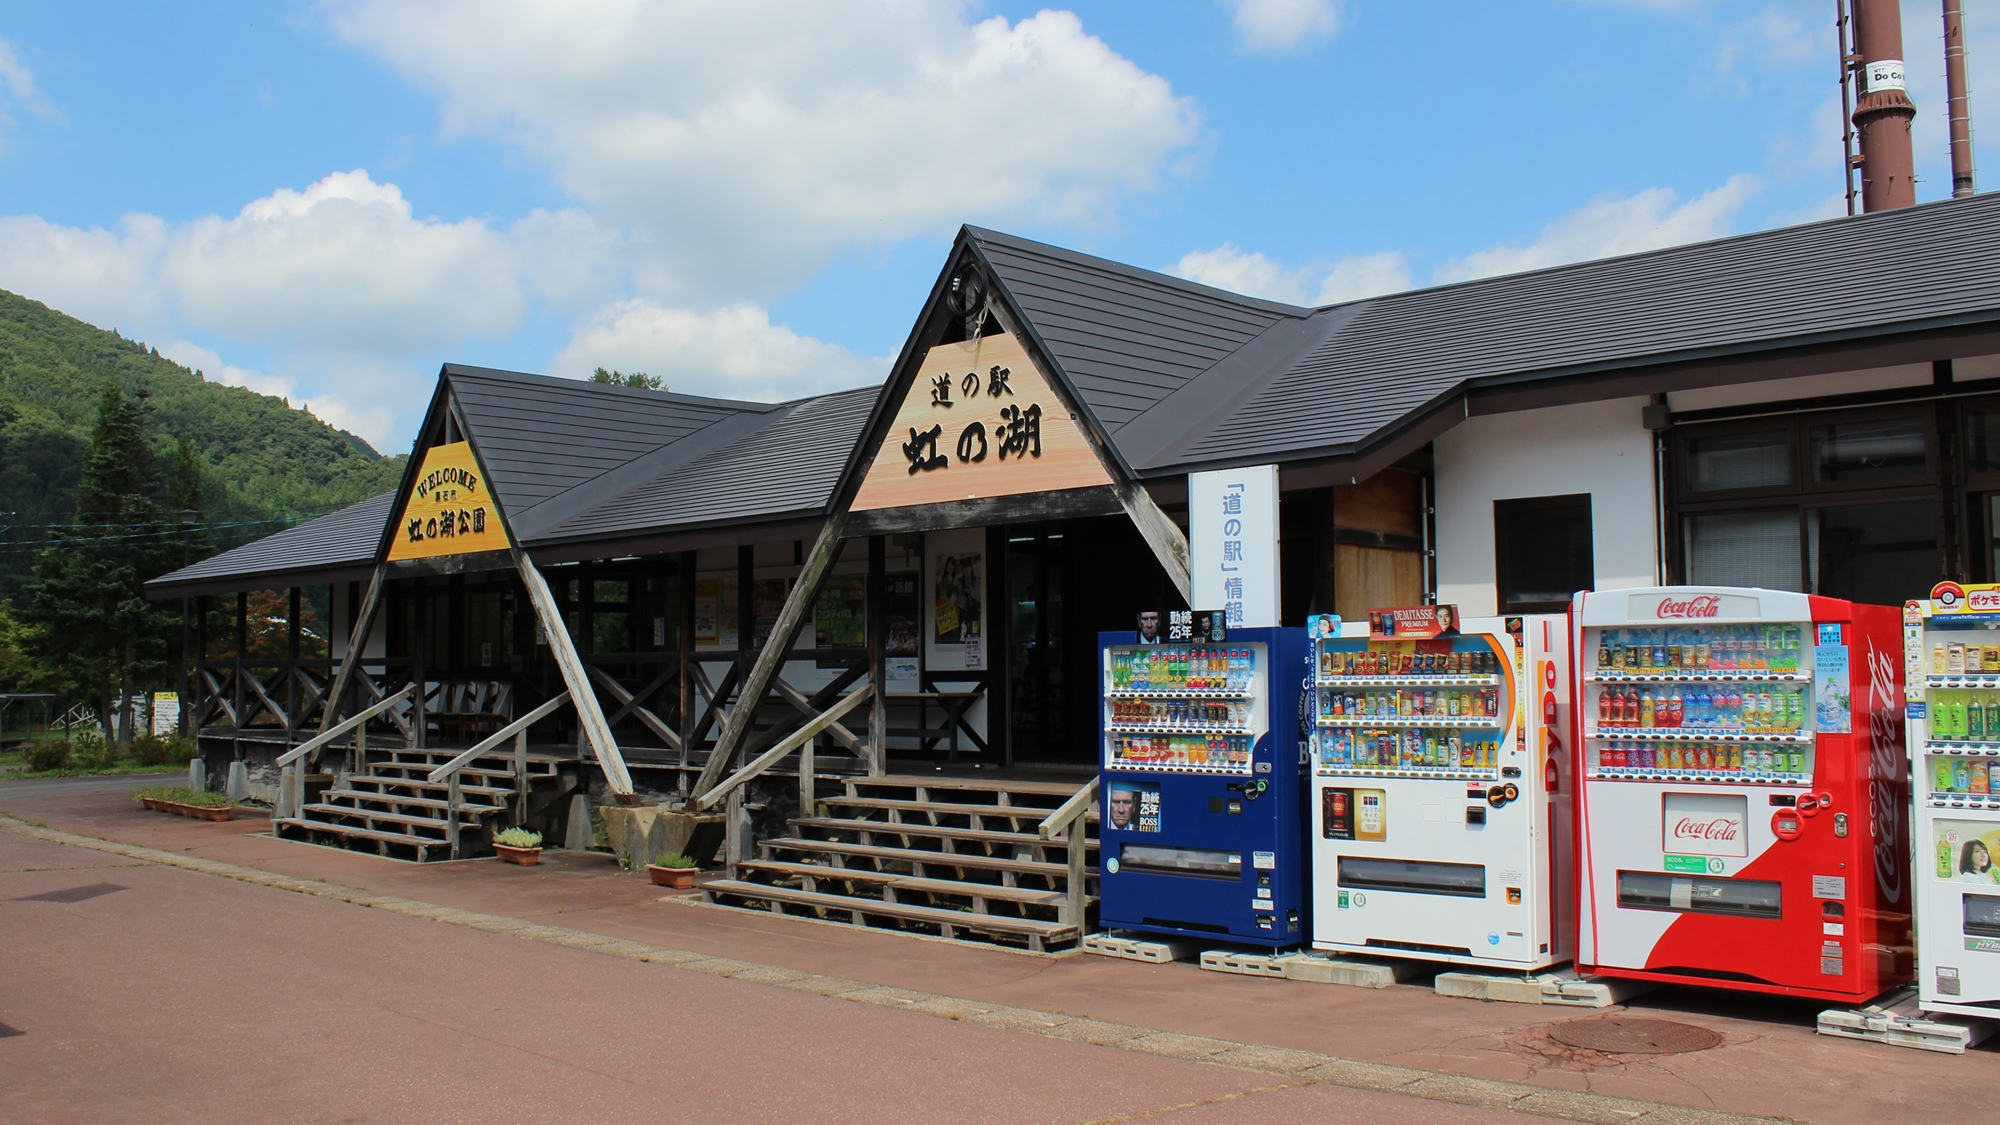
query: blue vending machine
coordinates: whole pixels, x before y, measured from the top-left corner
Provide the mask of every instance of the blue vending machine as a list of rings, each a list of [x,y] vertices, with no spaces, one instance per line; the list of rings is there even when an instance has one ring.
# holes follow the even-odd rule
[[[1140,644],[1136,632],[1099,634],[1101,781],[1100,922],[1106,927],[1282,947],[1308,939],[1302,698],[1310,681],[1307,637],[1304,629],[1232,629],[1218,642]]]

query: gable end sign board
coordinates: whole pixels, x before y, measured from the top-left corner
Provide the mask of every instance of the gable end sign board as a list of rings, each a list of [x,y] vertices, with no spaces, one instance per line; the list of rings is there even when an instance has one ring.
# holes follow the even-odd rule
[[[1228,628],[1267,628],[1279,625],[1279,479],[1276,465],[1265,465],[1189,474],[1189,544],[1191,579],[1190,599],[1195,605],[1222,606]]]
[[[398,519],[387,557],[392,561],[441,557],[508,548],[511,544],[468,442],[435,445],[425,451],[417,481]]]
[[[931,348],[917,373],[849,508],[856,511],[917,506],[986,497],[1041,493],[1113,483],[1076,423],[1013,335],[1004,333]]]

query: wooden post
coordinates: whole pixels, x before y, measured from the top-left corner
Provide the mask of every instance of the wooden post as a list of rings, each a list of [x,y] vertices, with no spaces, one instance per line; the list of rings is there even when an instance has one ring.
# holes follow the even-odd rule
[[[680,665],[679,689],[680,764],[682,768],[677,773],[677,790],[684,797],[688,792],[687,770],[692,752],[699,695],[696,684],[695,654],[693,632],[697,555],[693,550],[679,553],[676,566],[678,586],[678,650]]]
[[[525,551],[515,550],[516,566],[546,635],[549,645],[577,711],[581,733],[604,772],[608,789],[621,799],[635,795],[631,777],[606,721],[587,673],[577,653],[548,584]]]
[[[864,607],[870,683],[875,686],[874,696],[870,703],[867,768],[870,776],[882,776],[886,771],[886,694],[885,685],[887,605],[886,592],[886,538],[877,534],[869,538],[867,582]]]
[[[455,860],[460,858],[458,814],[462,799],[461,771],[454,770],[448,780],[447,817],[446,826],[450,857]]]
[[[386,581],[386,566],[378,564],[356,616],[347,647],[324,703],[320,730],[324,732],[337,723],[345,694],[354,672],[361,664],[368,637],[372,630]]]
[[[300,712],[298,691],[297,668],[300,659],[301,637],[300,623],[301,607],[301,591],[298,586],[289,587],[288,626],[288,663],[286,668],[287,746],[291,746],[293,733],[298,724]]]
[[[1077,927],[1079,938],[1083,935],[1087,907],[1086,884],[1087,807],[1071,820],[1065,833],[1067,900],[1065,921]]]
[[[514,758],[514,766],[517,798],[516,825],[524,825],[528,807],[529,787],[527,773],[527,754],[528,736],[525,727],[515,735]]]
[[[246,662],[248,637],[247,632],[247,591],[238,591],[237,604],[234,670],[232,680],[234,701],[236,709],[235,729],[239,735],[246,719],[245,706],[244,677],[247,673]],[[232,738],[232,757],[241,758],[240,743]]]
[[[738,694],[738,704],[732,711],[693,791],[704,794],[720,781],[730,760],[745,743],[760,703],[789,653],[793,641],[809,614],[830,566],[838,554],[847,512],[839,511],[829,516],[805,561],[801,572]]]
[[[352,773],[357,776],[366,776],[369,772],[367,756],[367,748],[366,723],[362,723],[355,728]]]
[[[727,878],[737,879],[739,864],[749,857],[752,833],[747,813],[743,806],[742,787],[738,785],[730,791],[726,801],[725,828],[725,857]]]

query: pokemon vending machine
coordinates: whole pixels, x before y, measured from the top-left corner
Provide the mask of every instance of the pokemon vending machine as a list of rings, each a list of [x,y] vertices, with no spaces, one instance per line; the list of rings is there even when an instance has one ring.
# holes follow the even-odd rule
[[[1916,775],[1914,879],[1920,1007],[1928,1011],[2000,1018],[2000,863],[2000,707],[2000,585],[1963,586],[1947,582],[1935,587],[1929,600],[1908,603],[1904,615],[1909,744]]]

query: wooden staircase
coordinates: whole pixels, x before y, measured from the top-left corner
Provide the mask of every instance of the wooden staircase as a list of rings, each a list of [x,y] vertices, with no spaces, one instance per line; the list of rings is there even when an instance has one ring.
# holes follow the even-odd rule
[[[456,815],[450,797],[451,783],[427,781],[426,775],[460,753],[452,749],[396,749],[370,752],[364,773],[344,773],[316,801],[302,805],[297,816],[273,820],[273,833],[280,838],[326,844],[420,862],[491,854],[491,837],[499,828],[516,822],[526,797],[536,782],[557,782],[556,759],[547,755],[529,755],[525,776],[517,778],[512,748],[475,759],[461,770]]]
[[[944,936],[1020,944],[1037,951],[1080,941],[1082,927],[1062,915],[1070,901],[1067,846],[1063,838],[1042,840],[1037,826],[1077,791],[1075,784],[911,776],[845,779],[841,795],[818,797],[816,807],[789,821],[787,835],[757,842],[759,857],[737,863],[733,878],[710,880],[702,886],[707,901]],[[1095,809],[1087,817],[1084,907],[1095,904]]]

